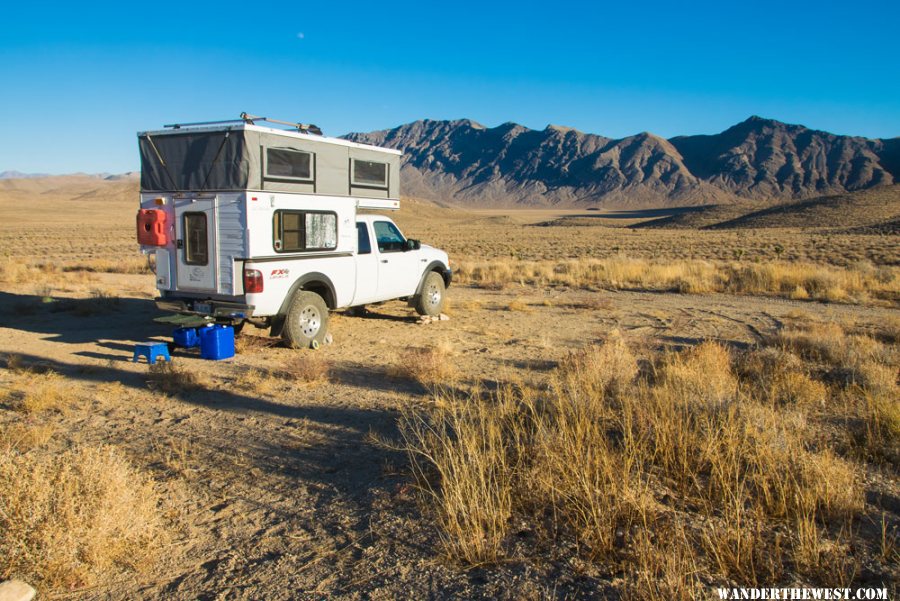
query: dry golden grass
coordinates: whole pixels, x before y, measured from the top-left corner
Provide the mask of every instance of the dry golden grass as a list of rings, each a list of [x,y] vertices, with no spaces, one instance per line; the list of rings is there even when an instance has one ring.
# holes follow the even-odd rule
[[[63,272],[88,272],[126,274],[153,274],[146,256],[134,253],[114,258],[94,258],[65,262],[60,266]]]
[[[573,259],[561,261],[524,261],[505,259],[476,262],[462,261],[457,264],[455,276],[461,283],[497,289],[518,283],[538,286],[601,287],[606,288],[672,291],[686,293],[723,293],[779,296],[787,298],[862,303],[875,301],[896,302],[900,296],[900,269],[895,267],[867,268],[846,268],[800,263],[771,262],[765,263],[728,263],[697,260],[651,260],[615,256],[604,259]]]
[[[454,358],[452,345],[445,341],[441,341],[437,344],[429,347],[408,349],[400,353],[396,362],[389,371],[392,376],[414,380],[427,387],[438,387],[449,386],[456,382],[460,375]]]
[[[861,468],[820,445],[806,408],[822,405],[823,384],[812,379],[794,360],[780,369],[777,347],[734,355],[717,342],[707,342],[682,352],[662,354],[643,374],[628,344],[615,334],[602,344],[567,356],[540,390],[508,385],[488,396],[477,391],[467,396],[437,392],[434,403],[409,411],[401,421],[401,434],[417,480],[437,511],[447,554],[468,564],[495,561],[505,556],[510,518],[529,520],[551,540],[572,535],[593,562],[627,566],[626,594],[631,597],[690,599],[696,593],[700,574],[750,585],[778,582],[790,565],[822,583],[825,572],[813,572],[812,565],[824,565],[843,582],[851,580],[860,560],[824,523],[848,529],[864,507]],[[667,531],[662,547],[656,537]]]
[[[857,433],[857,441],[864,456],[889,463],[895,463],[900,457],[900,411],[898,377],[900,373],[900,349],[894,344],[886,344],[868,335],[849,332],[839,323],[800,319],[796,324],[781,330],[771,342],[817,365],[834,380],[846,386],[840,396],[846,406],[843,418],[863,423],[862,431]]]
[[[3,394],[3,402],[17,410],[29,414],[34,414],[52,411],[61,411],[66,409],[73,399],[71,392],[71,388],[63,377],[53,372],[37,373],[24,371]]]
[[[280,338],[252,335],[243,333],[240,335],[235,336],[235,350],[236,354],[252,354],[264,352],[280,344],[284,341]]]
[[[294,382],[298,382],[315,385],[325,383],[329,381],[331,372],[331,363],[319,353],[303,353],[289,359],[283,366],[280,371],[284,378]]]
[[[0,568],[0,578],[21,577],[34,584],[52,589],[69,589],[92,585],[120,568],[139,569],[150,563],[153,552],[165,541],[166,531],[158,513],[158,500],[151,481],[133,467],[116,451],[109,447],[87,447],[41,456],[13,451],[0,452],[0,549],[0,554],[4,559]]]
[[[811,407],[824,405],[828,394],[827,388],[822,382],[815,380],[810,376],[808,367],[797,355],[782,349],[769,347],[750,353],[739,367],[743,381],[750,389],[750,394],[763,401],[773,404],[786,405],[793,404]]]
[[[52,424],[40,423],[23,423],[17,422],[5,425],[0,434],[0,453],[8,453],[13,451],[24,452],[43,446],[52,438],[56,431],[56,427]]]
[[[239,371],[235,376],[234,381],[237,386],[258,395],[272,395],[281,385],[283,380],[270,369],[249,366]]]
[[[184,394],[203,390],[209,388],[208,383],[201,375],[177,366],[174,362],[159,361],[148,366],[148,385],[151,389],[170,395]]]
[[[473,565],[496,561],[501,555],[500,545],[505,535],[513,501],[513,472],[509,463],[507,431],[504,425],[508,412],[515,410],[515,399],[508,388],[484,399],[478,396],[467,399],[445,398],[437,412],[428,416],[415,411],[406,411],[401,420],[401,430],[414,474],[420,487],[436,506],[441,526],[441,538],[448,553]]]
[[[521,299],[516,298],[509,302],[506,308],[507,310],[516,312],[533,313],[534,309]]]

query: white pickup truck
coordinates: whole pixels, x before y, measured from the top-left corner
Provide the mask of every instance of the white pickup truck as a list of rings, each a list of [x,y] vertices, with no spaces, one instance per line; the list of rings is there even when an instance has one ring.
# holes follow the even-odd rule
[[[398,299],[407,301],[420,315],[439,315],[452,274],[447,253],[404,237],[392,220],[380,214],[360,214],[359,209],[399,209],[399,152],[296,131],[263,128],[244,119],[239,122],[198,127],[179,126],[139,134],[142,161],[141,206],[137,220],[137,236],[143,252],[156,254],[157,307],[167,311],[205,316],[240,327],[245,323],[271,328],[273,335],[281,335],[293,348],[317,347],[326,339],[329,311]]]

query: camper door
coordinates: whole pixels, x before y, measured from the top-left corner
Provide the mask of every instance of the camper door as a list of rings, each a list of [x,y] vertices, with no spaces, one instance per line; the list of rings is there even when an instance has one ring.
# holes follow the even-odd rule
[[[216,264],[217,260],[216,249],[216,199],[175,199],[176,231],[176,253],[177,289],[182,290],[208,291],[216,292]]]

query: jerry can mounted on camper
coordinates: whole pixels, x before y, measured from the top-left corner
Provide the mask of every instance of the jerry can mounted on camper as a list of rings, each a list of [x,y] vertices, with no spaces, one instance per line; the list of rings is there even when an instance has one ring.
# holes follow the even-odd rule
[[[317,347],[327,339],[329,311],[403,299],[421,315],[440,315],[453,274],[446,252],[405,237],[395,223],[382,212],[399,210],[400,151],[323,136],[317,127],[242,114],[239,120],[172,125],[138,134],[141,163],[140,209],[137,215],[137,239],[143,253],[154,256],[158,308],[181,315],[181,319],[230,324],[238,331],[246,323],[269,329],[293,347]],[[260,125],[260,121],[290,126],[284,129]]]

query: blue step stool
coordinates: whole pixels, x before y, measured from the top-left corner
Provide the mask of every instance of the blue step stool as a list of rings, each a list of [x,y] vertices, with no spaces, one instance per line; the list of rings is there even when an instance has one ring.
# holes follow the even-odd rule
[[[161,357],[167,361],[171,361],[167,343],[163,342],[148,342],[146,343],[139,343],[135,345],[133,362],[138,362],[141,356],[146,357],[149,364],[155,364],[157,358]]]

